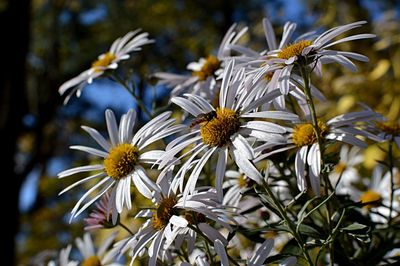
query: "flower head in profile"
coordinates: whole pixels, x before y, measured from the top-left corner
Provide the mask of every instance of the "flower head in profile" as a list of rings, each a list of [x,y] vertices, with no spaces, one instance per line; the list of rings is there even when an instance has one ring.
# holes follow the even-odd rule
[[[376,37],[372,34],[359,34],[353,35],[333,41],[334,38],[348,31],[362,26],[367,21],[360,21],[332,28],[315,37],[314,32],[304,34],[297,38],[294,42],[290,43],[290,38],[293,34],[297,25],[293,23],[285,24],[282,40],[278,46],[274,34],[270,21],[264,18],[264,27],[270,51],[266,53],[265,59],[264,68],[278,68],[274,73],[279,81],[279,86],[286,95],[289,90],[289,82],[292,71],[298,63],[304,67],[309,65],[316,73],[321,74],[321,65],[336,62],[353,71],[358,69],[350,59],[367,62],[368,58],[361,54],[329,49],[334,45],[350,41]],[[260,71],[268,71],[264,69]]]
[[[89,215],[89,217],[84,219],[86,225],[84,229],[88,231],[93,230],[104,228],[110,228],[116,226],[112,223],[111,218],[111,212],[112,207],[110,203],[110,197],[109,193],[106,193],[106,194],[102,196],[101,200],[94,205],[96,205],[96,209],[92,211]]]
[[[224,205],[235,207],[238,207],[243,195],[246,191],[250,190],[254,181],[248,177],[241,171],[227,170],[225,174],[227,180],[223,184],[223,189],[226,189],[222,203]]]
[[[118,248],[110,248],[116,238],[116,234],[111,234],[108,238],[104,240],[100,247],[96,249],[93,241],[89,233],[85,233],[83,238],[77,238],[75,242],[83,258],[80,265],[83,266],[120,266],[124,265],[116,262],[116,256],[118,253]]]
[[[372,221],[379,223],[386,223],[389,218],[390,208],[389,210],[390,200],[390,193],[388,193],[391,181],[390,171],[384,172],[382,165],[377,165],[373,170],[371,177],[363,179],[364,189],[360,189],[355,186],[350,186],[350,189],[337,191],[338,194],[348,194],[352,200],[360,202],[364,204],[362,211],[365,215],[369,215]],[[393,203],[392,219],[399,214],[400,200],[400,191],[397,186],[395,188]],[[398,169],[394,167],[393,172],[394,177],[399,175]]]
[[[238,32],[236,32],[237,25],[233,24],[226,33],[220,45],[216,56],[212,55],[202,58],[197,62],[192,62],[188,64],[187,69],[191,71],[191,75],[183,75],[161,72],[153,74],[159,80],[158,84],[167,86],[173,88],[171,95],[174,96],[182,95],[184,93],[189,93],[203,97],[209,101],[213,101],[219,91],[219,87],[217,84],[217,77],[221,74],[225,64],[224,59],[229,57],[231,49],[230,50],[230,45],[237,43],[239,40],[247,30],[247,27]]]
[[[365,21],[356,22],[330,29],[318,36],[313,32],[309,32],[300,36],[292,42],[291,40],[296,28],[296,24],[288,21],[284,26],[281,40],[278,42],[275,32],[270,21],[264,17],[263,24],[264,31],[267,42],[267,49],[261,52],[257,52],[249,48],[231,44],[231,49],[242,54],[234,58],[238,62],[238,66],[246,68],[246,73],[252,73],[254,78],[253,83],[259,83],[267,93],[268,91],[279,89],[283,95],[272,101],[273,105],[279,110],[285,107],[284,95],[290,94],[294,97],[301,107],[305,105],[305,96],[302,90],[303,85],[302,77],[299,76],[301,72],[298,68],[299,64],[303,68],[307,67],[321,76],[321,65],[336,62],[353,71],[357,69],[355,65],[350,59],[361,61],[368,61],[368,57],[352,52],[347,52],[329,49],[334,45],[354,40],[376,37],[372,34],[357,34],[334,41],[333,39],[346,32],[359,27],[366,23]],[[316,99],[324,100],[324,97],[317,88],[312,87],[311,92]],[[307,108],[301,108],[305,111],[308,112]]]
[[[192,148],[180,157],[192,154],[179,170],[175,181],[179,183],[182,190],[186,172],[191,170],[184,193],[184,197],[194,190],[197,181],[204,166],[213,154],[217,154],[216,167],[216,188],[221,201],[223,196],[222,186],[229,155],[244,174],[260,184],[262,176],[251,161],[254,157],[254,149],[246,138],[251,138],[263,141],[283,140],[282,134],[286,132],[285,127],[263,120],[267,118],[294,121],[298,120],[298,115],[282,111],[268,111],[260,112],[254,111],[262,104],[271,100],[280,95],[279,91],[275,91],[255,100],[257,92],[247,87],[247,80],[243,70],[233,73],[234,62],[230,61],[224,72],[219,98],[219,103],[216,108],[199,96],[188,94],[183,97],[174,97],[171,101],[179,106],[193,116],[194,120],[190,126],[191,132],[182,136],[172,144],[167,146],[166,153],[161,160],[160,167],[168,165],[177,153],[188,147]],[[194,159],[200,155],[200,159]]]
[[[264,31],[267,42],[267,49],[263,51],[259,52],[247,47],[234,44],[230,45],[230,48],[241,55],[234,56],[237,68],[244,67],[245,69],[245,73],[252,74],[252,81],[257,89],[259,90],[259,96],[276,90],[280,90],[282,94],[269,102],[262,106],[262,110],[269,110],[270,105],[274,106],[276,110],[286,110],[285,95],[290,94],[305,114],[309,113],[309,109],[306,102],[306,97],[304,93],[304,80],[296,73],[292,73],[291,78],[285,80],[285,85],[282,80],[279,78],[282,71],[282,65],[278,64],[270,64],[269,57],[265,55],[270,52],[275,51],[280,47],[283,47],[290,39],[296,27],[296,23],[288,22],[285,24],[282,39],[278,46],[274,31],[271,24],[267,18],[263,20]],[[310,84],[312,97],[321,101],[326,101],[325,96],[314,86]]]
[[[162,260],[166,259],[163,255],[173,246],[177,249],[186,241],[189,254],[193,251],[197,237],[197,232],[200,232],[211,241],[219,240],[226,245],[227,241],[221,233],[210,224],[218,225],[231,231],[233,220],[229,220],[226,215],[227,210],[217,203],[217,195],[215,189],[204,187],[195,191],[184,200],[181,194],[176,194],[176,192],[168,181],[170,177],[160,179],[160,191],[156,191],[152,200],[155,205],[151,208],[142,210],[135,216],[147,219],[136,234],[120,242],[123,242],[121,252],[131,250],[132,258],[132,263],[143,250],[148,246],[149,266],[155,265],[158,258]]]
[[[58,178],[63,178],[77,173],[98,172],[78,181],[69,186],[59,193],[61,194],[76,186],[94,180],[98,180],[80,199],[76,204],[72,211],[72,215],[71,219],[77,216],[89,206],[108,191],[110,191],[110,197],[109,199],[114,225],[117,218],[117,214],[122,212],[124,205],[127,209],[131,209],[131,184],[132,182],[140,193],[147,198],[152,198],[152,191],[159,189],[146,173],[144,166],[146,164],[154,164],[165,151],[159,150],[144,151],[146,147],[155,142],[179,131],[184,127],[181,125],[174,125],[175,119],[170,118],[171,112],[166,112],[161,114],[150,121],[133,134],[136,116],[136,112],[132,109],[122,116],[120,123],[118,128],[114,113],[110,110],[106,110],[105,114],[108,132],[110,139],[108,142],[97,130],[85,126],[81,127],[100,145],[101,149],[83,146],[71,146],[70,149],[80,150],[96,156],[100,158],[101,162],[97,164],[78,167],[66,170],[58,174]],[[97,194],[82,206],[82,204],[92,192]]]
[[[70,258],[69,258],[72,247],[71,243],[70,245],[69,245],[65,248],[62,249],[59,253],[57,262],[53,260],[48,262],[47,266],[57,266],[55,265],[62,266],[76,266],[80,263],[78,261],[70,260]]]
[[[256,161],[259,161],[270,156],[270,155],[290,149],[296,149],[295,166],[295,171],[297,179],[297,185],[300,191],[304,191],[307,187],[306,176],[306,172],[308,172],[311,188],[318,196],[320,192],[321,154],[317,136],[311,122],[306,122],[297,125],[293,128],[286,129],[290,132],[287,142],[276,145],[281,147],[265,153],[259,156]],[[363,128],[358,124],[375,119],[380,115],[369,109],[361,111],[349,113],[337,116],[325,122],[318,120],[319,136],[323,143],[329,141],[333,142],[337,141],[365,148],[367,144],[357,137],[363,137],[378,141],[381,139]],[[261,152],[266,148],[273,148],[267,143],[256,148],[256,152]]]
[[[364,157],[361,151],[362,151],[360,147],[356,146],[351,147],[347,145],[343,145],[340,150],[340,157],[339,161],[335,166],[332,172],[331,171],[329,177],[335,188],[336,187],[339,187],[339,190],[343,191],[350,187],[352,183],[359,181],[361,177],[356,167],[364,161]]]
[[[137,30],[128,33],[124,36],[115,40],[112,44],[109,50],[105,53],[100,55],[97,60],[93,62],[91,67],[75,77],[65,82],[60,86],[59,91],[61,95],[65,94],[69,90],[67,97],[65,99],[64,103],[67,103],[71,96],[75,93],[79,97],[84,86],[89,83],[90,84],[95,79],[103,75],[105,71],[117,68],[120,61],[128,59],[130,57],[129,53],[141,50],[141,46],[154,42],[148,38],[148,33],[139,33],[140,29]]]

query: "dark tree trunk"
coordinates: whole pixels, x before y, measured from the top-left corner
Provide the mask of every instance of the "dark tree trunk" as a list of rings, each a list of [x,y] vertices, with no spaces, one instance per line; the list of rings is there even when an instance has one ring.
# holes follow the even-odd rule
[[[0,14],[0,29],[2,38],[1,45],[1,55],[2,61],[0,69],[0,104],[1,108],[0,121],[0,140],[2,144],[2,161],[1,178],[2,184],[1,203],[6,209],[2,211],[3,215],[3,220],[7,227],[3,227],[5,247],[2,251],[2,265],[15,265],[15,237],[18,231],[19,225],[19,193],[23,179],[15,173],[15,156],[17,149],[16,143],[23,126],[22,121],[27,110],[26,89],[26,61],[28,50],[29,40],[30,0],[8,0],[5,7]]]

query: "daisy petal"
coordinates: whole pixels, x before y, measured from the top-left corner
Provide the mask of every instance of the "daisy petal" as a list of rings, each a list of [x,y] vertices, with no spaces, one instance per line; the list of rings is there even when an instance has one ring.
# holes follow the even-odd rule
[[[230,265],[229,262],[225,248],[223,244],[220,240],[219,241],[218,239],[214,241],[214,247],[216,252],[220,258],[220,265],[223,266],[228,266]]]
[[[272,249],[274,245],[274,240],[270,239],[268,239],[263,242],[263,243],[257,250],[250,260],[248,266],[259,266],[264,265],[264,263]]]

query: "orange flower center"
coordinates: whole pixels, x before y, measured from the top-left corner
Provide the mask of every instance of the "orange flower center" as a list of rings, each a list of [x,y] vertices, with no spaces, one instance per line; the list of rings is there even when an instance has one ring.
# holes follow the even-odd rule
[[[288,59],[294,56],[301,56],[302,52],[304,49],[312,44],[312,41],[308,40],[302,40],[300,41],[295,43],[287,46],[281,49],[281,50],[278,54],[278,58],[285,59],[287,60]]]
[[[135,166],[138,162],[139,156],[139,151],[137,147],[126,143],[124,143],[116,146],[110,150],[109,155],[104,161],[104,166],[107,174],[114,179],[118,180],[125,177],[129,174],[134,170]]]
[[[373,207],[379,206],[382,199],[381,195],[377,192],[373,190],[367,190],[367,191],[363,193],[360,197],[360,201],[363,203],[370,203],[370,202],[372,203],[364,206],[368,209],[370,209]]]
[[[306,146],[308,146],[312,144],[317,142],[317,138],[312,124],[306,123],[308,124],[305,124],[299,125],[294,128],[294,130],[292,138],[295,145],[299,147]],[[322,138],[327,134],[329,129],[327,125],[321,121],[318,121],[318,125],[320,133],[320,137]]]
[[[221,63],[218,59],[217,57],[211,55],[209,56],[208,56],[204,64],[200,70],[198,71],[193,71],[192,74],[193,76],[197,76],[200,81],[204,81],[205,80],[209,77],[213,75],[214,75],[215,71],[217,71],[220,67]]]
[[[116,57],[113,53],[107,52],[107,53],[100,55],[98,60],[94,61],[92,64],[92,69],[93,69],[98,72],[102,71],[116,59]]]
[[[230,137],[239,130],[241,124],[239,120],[239,116],[237,112],[233,110],[226,108],[217,108],[215,117],[214,117],[209,121],[202,122],[201,125],[200,132],[204,143],[214,147],[221,147],[225,145],[230,141]]]
[[[168,223],[170,219],[176,212],[175,207],[174,209],[175,204],[176,206],[177,200],[175,196],[169,196],[171,197],[163,198],[157,209],[153,214],[152,219],[152,224],[154,228],[154,229],[159,230],[158,231],[163,229]]]
[[[381,130],[387,134],[394,136],[399,136],[400,134],[400,123],[394,120],[388,120],[390,121],[381,122],[377,121],[376,123],[376,127]]]
[[[91,256],[87,258],[81,263],[81,266],[101,266],[101,262],[97,256]]]

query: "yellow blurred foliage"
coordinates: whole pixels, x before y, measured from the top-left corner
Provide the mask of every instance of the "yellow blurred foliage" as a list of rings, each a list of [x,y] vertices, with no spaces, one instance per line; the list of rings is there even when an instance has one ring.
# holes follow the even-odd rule
[[[371,145],[365,150],[364,155],[364,159],[363,166],[368,169],[373,169],[376,164],[377,164],[377,160],[384,160],[386,153],[380,149],[377,145]]]
[[[387,73],[390,68],[390,61],[386,59],[381,59],[373,70],[369,75],[369,79],[372,80],[376,80],[380,78]]]

